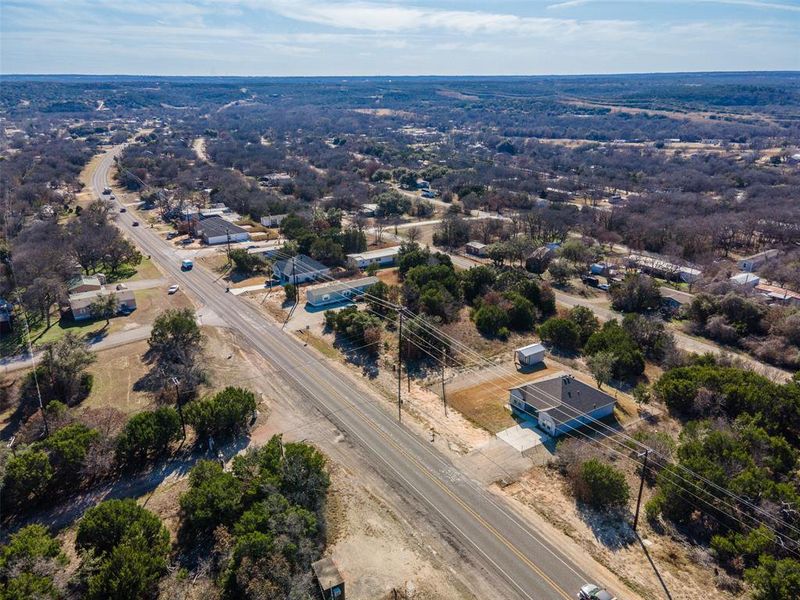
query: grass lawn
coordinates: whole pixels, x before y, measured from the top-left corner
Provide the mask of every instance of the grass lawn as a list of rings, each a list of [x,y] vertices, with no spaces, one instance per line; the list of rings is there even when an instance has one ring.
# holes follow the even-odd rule
[[[163,289],[136,290],[135,294],[137,309],[129,315],[112,317],[107,328],[105,320],[72,321],[69,317],[59,321],[58,311],[54,311],[50,328],[46,330],[44,321],[31,324],[31,342],[35,349],[43,345],[61,338],[68,330],[87,338],[101,331],[106,335],[115,333],[133,325],[142,325],[152,323],[156,316],[166,309],[191,307],[191,301],[181,292],[168,296]],[[20,354],[26,351],[24,331],[24,322],[17,318],[14,333],[0,337],[0,356],[10,356]]]
[[[142,260],[138,265],[124,264],[118,269],[116,274],[112,274],[109,270],[105,269],[101,266],[98,270],[106,275],[108,284],[113,284],[121,282],[137,280],[158,279],[162,277],[162,274],[149,257],[143,256]]]

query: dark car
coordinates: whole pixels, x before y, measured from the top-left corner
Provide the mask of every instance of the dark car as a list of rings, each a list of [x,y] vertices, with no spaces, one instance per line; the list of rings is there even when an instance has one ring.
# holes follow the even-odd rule
[[[132,225],[133,227],[137,227],[139,226],[139,222],[137,221],[133,221]]]
[[[127,208],[125,207],[121,207],[120,209],[120,213],[124,213],[127,212]]]

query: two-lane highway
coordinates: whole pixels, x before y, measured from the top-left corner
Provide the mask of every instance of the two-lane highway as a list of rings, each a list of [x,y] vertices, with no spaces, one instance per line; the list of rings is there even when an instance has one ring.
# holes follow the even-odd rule
[[[200,303],[212,310],[246,343],[270,361],[309,402],[309,412],[315,407],[363,450],[370,461],[386,479],[400,485],[415,499],[435,524],[448,530],[462,551],[481,567],[489,581],[497,582],[497,598],[523,598],[531,600],[572,599],[581,584],[590,580],[555,546],[517,514],[510,504],[490,493],[462,474],[448,458],[395,419],[382,401],[365,386],[357,385],[350,376],[324,361],[292,335],[288,335],[244,300],[227,293],[212,273],[199,266],[187,273],[180,271],[180,260],[174,249],[145,224],[134,228],[131,213],[120,213],[117,219],[119,226],[171,277]],[[98,196],[108,184],[108,175],[114,156],[122,149],[118,147],[104,155],[93,176],[92,185]]]

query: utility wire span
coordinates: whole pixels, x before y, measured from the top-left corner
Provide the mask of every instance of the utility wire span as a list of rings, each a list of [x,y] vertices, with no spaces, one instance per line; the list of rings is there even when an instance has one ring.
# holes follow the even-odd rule
[[[648,450],[662,459],[666,464],[675,466],[699,479],[704,480],[714,488],[724,492],[728,496],[739,501],[786,528],[800,533],[798,529],[781,519],[764,511],[748,501],[721,487],[683,466],[673,462],[662,454],[655,451],[623,432],[617,430],[587,414],[570,407],[565,407],[574,414],[570,414],[561,404],[556,410],[569,418],[582,417],[607,430],[606,434],[586,423],[585,427],[616,443],[621,443],[610,437],[619,435],[625,438],[636,447]],[[461,349],[460,353],[475,358],[479,361],[492,367],[498,366],[476,352],[458,340],[449,336],[431,324],[425,319],[409,310],[367,293],[361,294],[378,305],[393,311],[402,310],[411,321],[416,323],[435,338],[451,348],[455,347]],[[441,359],[437,358],[431,351],[433,347],[429,342],[415,333],[407,331],[406,340],[409,334],[417,339],[418,343],[408,340],[436,361],[442,363]],[[719,512],[748,527],[752,528],[735,515],[725,512],[718,507],[709,503],[681,485],[675,478],[670,481],[683,491],[701,500]],[[776,536],[783,537],[797,544],[796,540],[770,527],[765,523],[746,512],[742,514],[771,530]],[[674,474],[684,482],[692,485],[699,490],[704,491],[699,484],[680,475]],[[551,401],[559,400],[551,394],[536,390],[543,397],[550,397]],[[628,454],[615,450],[603,445],[608,450],[614,451],[627,459],[632,460]],[[721,499],[716,498],[730,509],[738,512],[734,506]],[[319,279],[326,279],[332,282],[338,281],[331,276],[321,275]],[[386,317],[380,313],[369,308],[368,311],[382,318]],[[274,255],[290,257],[291,256],[278,250]],[[518,382],[527,383],[517,375],[512,375]],[[598,444],[593,438],[586,437]],[[494,386],[504,391],[500,386]],[[626,445],[626,450],[631,450]],[[350,289],[355,290],[351,285]]]

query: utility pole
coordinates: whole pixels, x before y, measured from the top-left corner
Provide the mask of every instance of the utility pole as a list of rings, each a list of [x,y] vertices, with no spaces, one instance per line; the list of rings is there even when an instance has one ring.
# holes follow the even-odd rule
[[[638,456],[643,457],[640,483],[633,525],[634,533],[637,528],[640,510],[640,506],[642,497],[645,475],[648,462],[649,448]]]
[[[446,400],[445,379],[446,350],[443,346],[442,350],[441,371],[442,401],[443,399],[444,413],[445,417],[447,417],[447,404]]]
[[[186,440],[186,430],[184,418],[182,411],[182,405],[180,400],[180,396],[179,387],[180,381],[176,377],[172,377],[172,382],[175,387],[176,398],[176,402],[182,428],[183,439]]]
[[[398,349],[397,378],[397,391],[398,413],[398,421],[401,422],[401,412],[402,402],[401,391],[402,369],[402,337],[403,315],[403,310],[398,308],[399,326]]]
[[[226,235],[227,253],[227,257],[229,264],[230,262],[231,243],[230,236],[230,231],[227,227],[226,230]]]

